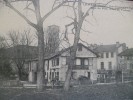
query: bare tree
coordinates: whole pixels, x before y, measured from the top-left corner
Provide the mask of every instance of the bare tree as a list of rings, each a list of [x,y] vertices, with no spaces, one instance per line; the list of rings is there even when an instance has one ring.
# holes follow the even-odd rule
[[[43,75],[44,69],[43,71],[44,64],[43,59],[44,61],[44,37],[43,22],[54,12],[63,5],[67,2],[67,0],[63,0],[59,3],[58,4],[58,0],[55,0],[55,1],[52,8],[48,13],[43,16],[41,15],[40,8],[40,0],[2,0],[5,2],[6,6],[13,10],[15,12],[21,17],[31,26],[37,31],[38,35],[38,50],[39,48],[38,52],[39,50],[38,57],[38,61],[39,67],[38,65],[37,80],[37,87],[39,91],[43,90]],[[32,22],[25,16],[12,5],[12,3],[16,3],[19,2],[27,2],[27,6],[24,8],[33,12],[34,12],[36,18],[37,24],[36,24]],[[34,9],[30,8],[31,5],[33,5]]]
[[[7,45],[5,37],[1,36],[0,37],[0,74],[1,78],[9,78],[12,73],[12,69],[11,68],[9,59],[7,59],[7,55],[6,48],[7,50]]]
[[[30,30],[26,31],[25,29],[24,32],[20,33],[22,32],[11,31],[13,32],[10,31],[9,34],[8,38],[9,37],[8,41],[10,44],[10,48],[7,49],[9,50],[7,50],[9,54],[8,58],[9,56],[9,58],[13,63],[14,64],[15,64],[18,74],[20,80],[24,79],[22,78],[24,74],[27,74],[23,72],[25,71],[25,67],[25,65],[24,67],[26,60],[31,59],[32,59],[33,55],[31,50],[37,49],[35,48],[37,47],[30,46],[33,41],[34,38],[31,36],[30,35]]]
[[[74,42],[72,48],[70,48],[70,56],[68,60],[69,60],[67,73],[66,76],[66,78],[64,86],[64,90],[67,91],[69,90],[70,84],[71,75],[75,60],[77,48],[77,46],[80,39],[81,41],[80,36],[81,31],[83,31],[89,33],[87,32],[91,33],[90,32],[83,29],[82,27],[84,22],[90,23],[89,22],[86,18],[91,14],[93,17],[94,10],[99,7],[106,8],[113,9],[115,8],[112,8],[109,6],[108,5],[113,2],[115,1],[119,1],[122,2],[119,0],[115,0],[105,1],[105,3],[97,3],[97,0],[93,1],[95,2],[91,4],[86,1],[82,0],[71,0],[67,2],[70,2],[66,5],[65,6],[72,9],[73,11],[74,17],[67,16],[67,18],[68,18],[72,20],[73,21],[65,26],[66,28],[65,35],[67,40],[68,38],[68,30],[69,26],[71,28],[72,25],[74,27],[71,29],[71,33],[75,34],[74,35]],[[86,4],[88,7],[88,9],[87,10],[83,10],[83,8]],[[117,6],[116,8],[118,8]]]

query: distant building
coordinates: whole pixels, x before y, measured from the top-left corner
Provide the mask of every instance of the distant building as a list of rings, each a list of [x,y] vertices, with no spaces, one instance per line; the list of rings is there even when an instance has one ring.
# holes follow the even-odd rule
[[[107,45],[103,45],[97,46],[98,47],[93,50],[98,53],[100,57],[97,59],[97,68],[99,76],[99,77],[103,77],[103,79],[107,77],[105,76],[108,76],[108,74],[112,74],[114,72],[119,69],[120,65],[120,60],[118,56],[118,54],[124,51],[125,49],[126,51],[126,44],[124,43],[120,44],[119,42],[116,42],[116,44]]]
[[[76,53],[76,55],[75,66],[73,66],[72,77],[72,79],[77,79],[81,76],[89,77],[87,78],[94,81],[98,80],[97,79],[97,54],[87,47],[80,43],[79,45],[78,43],[78,49]],[[68,68],[68,58],[70,55],[70,51],[71,47],[68,48],[63,50],[62,50],[58,52],[52,54],[47,57],[46,56],[44,60],[45,64],[45,79],[49,80],[47,81],[50,82],[55,78],[56,78],[60,81],[62,81],[64,82],[66,77],[66,73]],[[36,74],[37,70],[38,62],[37,60],[33,60],[30,65],[29,68],[29,81],[31,82],[35,82],[37,78]]]
[[[46,31],[47,31],[45,37],[45,53],[49,54],[54,53],[59,51],[59,33],[60,31],[59,26],[53,25],[49,26],[48,27]]]
[[[129,48],[131,49],[128,49],[124,51],[119,54],[120,60],[120,67],[123,73],[123,76],[125,80],[133,80],[133,48]]]

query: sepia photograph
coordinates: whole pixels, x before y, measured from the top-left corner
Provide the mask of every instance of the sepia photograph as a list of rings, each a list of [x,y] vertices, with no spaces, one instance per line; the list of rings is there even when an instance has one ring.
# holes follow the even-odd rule
[[[0,0],[0,100],[133,100],[133,0]]]

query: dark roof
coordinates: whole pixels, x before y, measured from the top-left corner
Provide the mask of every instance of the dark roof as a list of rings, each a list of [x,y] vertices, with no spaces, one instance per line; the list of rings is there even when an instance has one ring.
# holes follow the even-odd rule
[[[133,56],[133,48],[129,48],[131,49],[126,49],[126,50],[119,54],[119,56]]]
[[[38,48],[35,46],[21,45],[16,45],[18,46],[11,47],[6,49],[7,55],[9,57],[13,57],[17,56],[21,58],[25,57],[29,58],[28,57],[32,58],[36,58],[38,55]]]
[[[118,47],[116,44],[112,44],[110,45],[102,45],[98,46],[95,50],[94,48],[94,51],[99,53],[104,52],[115,52],[118,48],[119,47],[123,44],[120,44]]]

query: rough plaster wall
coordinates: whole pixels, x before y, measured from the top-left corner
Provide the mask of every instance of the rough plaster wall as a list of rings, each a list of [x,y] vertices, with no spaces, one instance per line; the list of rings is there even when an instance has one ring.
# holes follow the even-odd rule
[[[104,58],[99,58],[101,57],[97,58],[97,68],[100,69],[101,69],[101,62],[104,62],[104,67],[107,71],[109,68],[108,63],[111,62],[112,62],[112,69],[115,69],[117,65],[116,61],[116,57],[117,57],[115,52],[114,51],[114,56],[115,57],[111,58],[111,52],[109,52],[109,58],[106,58],[106,52],[104,52]]]

